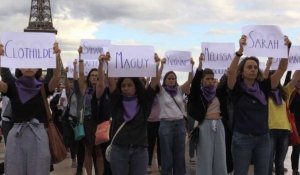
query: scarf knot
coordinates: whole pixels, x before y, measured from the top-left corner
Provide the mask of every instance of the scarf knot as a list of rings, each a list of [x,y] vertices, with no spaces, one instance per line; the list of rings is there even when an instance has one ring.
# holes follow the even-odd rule
[[[136,96],[129,97],[123,96],[123,98],[122,102],[124,111],[123,118],[126,122],[127,122],[131,120],[135,117],[139,109],[138,100]]]
[[[209,86],[201,87],[203,94],[204,98],[209,102],[216,96],[216,87],[212,85]]]
[[[164,86],[164,88],[166,91],[168,93],[173,97],[177,95],[177,87],[175,86]]]
[[[16,80],[15,83],[16,87],[19,97],[20,100],[22,104],[23,104],[30,100],[31,99],[39,93],[41,88],[42,82],[38,81],[35,77],[33,77],[22,76]]]

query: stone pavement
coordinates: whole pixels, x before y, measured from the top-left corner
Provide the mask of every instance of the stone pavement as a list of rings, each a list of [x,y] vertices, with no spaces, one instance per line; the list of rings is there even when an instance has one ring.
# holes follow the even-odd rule
[[[55,171],[50,174],[53,175],[75,175],[76,168],[71,168],[71,160],[69,154],[67,159],[66,159],[62,162],[58,164],[54,165],[54,167]],[[195,175],[195,163],[190,163],[189,160],[188,155],[188,151],[186,151],[187,172],[187,175]],[[291,165],[290,158],[292,147],[289,147],[289,148],[285,161],[285,167],[288,168],[288,172],[285,173],[285,175],[292,175]],[[160,174],[159,171],[155,162],[156,156],[154,156],[154,158],[152,166],[152,171],[151,175],[158,175]],[[4,153],[5,149],[3,141],[0,144],[0,162],[2,162],[4,158]],[[248,175],[253,175],[253,167],[250,166]]]

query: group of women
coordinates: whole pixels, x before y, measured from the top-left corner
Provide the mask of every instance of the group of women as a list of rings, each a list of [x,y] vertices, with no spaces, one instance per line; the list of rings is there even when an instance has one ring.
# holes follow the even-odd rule
[[[86,136],[78,142],[77,163],[77,174],[82,174],[83,161],[88,175],[92,175],[93,161],[96,174],[105,174],[122,175],[126,174],[139,175],[145,174],[147,169],[151,164],[154,145],[153,139],[158,139],[160,151],[159,165],[162,175],[186,175],[185,153],[186,131],[186,124],[185,117],[188,115],[198,121],[199,132],[197,148],[196,175],[225,175],[233,171],[235,175],[246,175],[251,161],[254,165],[254,175],[261,175],[272,174],[273,162],[275,163],[275,174],[281,175],[285,172],[283,165],[289,142],[290,127],[287,112],[288,107],[296,117],[296,124],[300,127],[299,105],[300,85],[300,71],[295,72],[291,81],[284,86],[280,86],[280,80],[287,69],[288,59],[281,59],[278,69],[270,72],[271,58],[264,73],[260,70],[258,58],[252,56],[241,59],[247,38],[243,35],[239,42],[240,46],[234,57],[223,82],[216,85],[212,69],[202,69],[203,53],[199,59],[199,65],[194,76],[193,72],[189,73],[187,81],[182,85],[178,85],[176,73],[171,70],[165,74],[161,85],[160,81],[166,59],[160,59],[155,53],[153,57],[157,63],[156,72],[156,77],[152,77],[149,83],[141,78],[127,77],[117,78],[107,77],[103,68],[110,58],[109,53],[99,56],[99,69],[92,69],[85,78],[83,60],[74,61],[73,93],[69,93],[69,103],[74,105],[70,111],[70,120],[78,121],[79,110],[83,110],[83,120]],[[49,174],[50,156],[48,144],[48,139],[44,126],[46,117],[40,91],[44,87],[48,96],[58,84],[60,76],[55,68],[52,79],[48,82],[40,80],[40,69],[18,69],[19,73],[16,79],[6,79],[0,82],[0,91],[8,96],[11,101],[13,118],[15,123],[8,136],[5,160],[5,174]],[[115,138],[112,144],[110,163],[103,156],[108,143],[96,145],[94,136],[97,124],[112,118],[110,136]],[[292,157],[293,174],[298,175],[299,145],[295,145]],[[291,45],[290,40],[285,36],[285,42],[288,51]],[[55,47],[54,50],[59,60],[60,49]],[[184,99],[184,94],[188,94],[188,105]],[[234,166],[229,166],[232,162],[227,158],[232,156]],[[0,54],[3,54],[3,45],[0,45]],[[228,124],[231,118],[233,118],[232,124]],[[79,63],[79,72],[77,73],[77,65]],[[228,103],[233,104],[230,110]],[[79,55],[83,52],[80,47]],[[190,63],[194,65],[192,58]]]

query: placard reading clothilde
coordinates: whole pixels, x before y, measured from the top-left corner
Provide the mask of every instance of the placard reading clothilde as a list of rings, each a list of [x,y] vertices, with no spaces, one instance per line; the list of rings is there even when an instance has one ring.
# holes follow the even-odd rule
[[[55,56],[53,53],[53,45],[55,42],[55,34],[49,33],[37,33],[23,32],[25,33],[17,32],[9,32],[1,34],[1,42],[4,46],[5,52],[3,57],[1,57],[1,67],[18,68],[56,68],[56,61]]]
[[[300,46],[292,46],[290,50],[288,61],[288,66],[287,70],[300,70]],[[273,58],[272,63],[270,70],[277,70],[278,68],[279,63],[282,58]]]
[[[111,56],[108,66],[108,76],[111,77],[155,77],[156,75],[156,64],[154,60],[154,50],[153,46],[139,46],[119,45],[112,45],[109,47],[109,51]]]
[[[81,58],[85,60],[98,60],[99,55],[102,54],[106,53],[108,51],[108,47],[112,44],[110,44],[110,40],[106,40],[90,39],[82,39],[81,42],[82,51]]]
[[[203,67],[207,68],[216,69],[227,69],[235,55],[235,47],[234,43],[212,43],[204,42],[201,44],[202,48],[202,53],[204,54],[204,58]]]
[[[242,28],[242,33],[247,36],[247,44],[244,48],[244,54],[248,56],[266,57],[283,58],[288,58],[287,46],[284,43],[284,36],[278,26],[268,25],[253,25],[251,26],[246,26]]]

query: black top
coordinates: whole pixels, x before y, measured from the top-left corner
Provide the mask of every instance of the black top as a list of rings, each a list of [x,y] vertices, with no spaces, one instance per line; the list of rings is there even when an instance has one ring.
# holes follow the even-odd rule
[[[245,92],[243,90],[241,86],[242,79],[238,78],[234,87],[230,92],[231,94],[231,98],[233,102],[234,106],[234,131],[246,134],[254,134],[258,135],[268,133],[268,105],[264,105],[258,101],[255,97],[251,96]],[[267,101],[268,94],[271,89],[271,81],[269,78],[257,83],[259,83],[259,87],[265,95]]]
[[[125,125],[120,131],[116,137],[113,144],[121,145],[126,146],[141,146],[146,147],[148,146],[147,131],[147,120],[150,114],[155,95],[155,91],[149,86],[146,90],[142,97],[140,97],[138,103],[140,106],[139,110],[134,118],[125,124]],[[124,121],[123,117],[124,111],[122,105],[122,98],[120,90],[116,90],[110,95],[110,99],[112,108],[112,115],[113,121],[112,119],[111,138],[112,138],[120,126]]]
[[[102,95],[98,101],[95,94],[94,96],[93,94],[92,102],[93,108],[92,106],[92,111],[94,111],[93,107],[94,108],[95,107],[94,105],[96,104],[96,118],[95,120],[97,124],[101,123],[110,119],[112,115],[111,112],[111,108],[109,96],[109,89],[107,88],[106,87]]]
[[[295,95],[290,103],[290,111],[294,114],[295,118],[295,122],[297,127],[298,133],[300,133],[300,94],[296,92]]]

